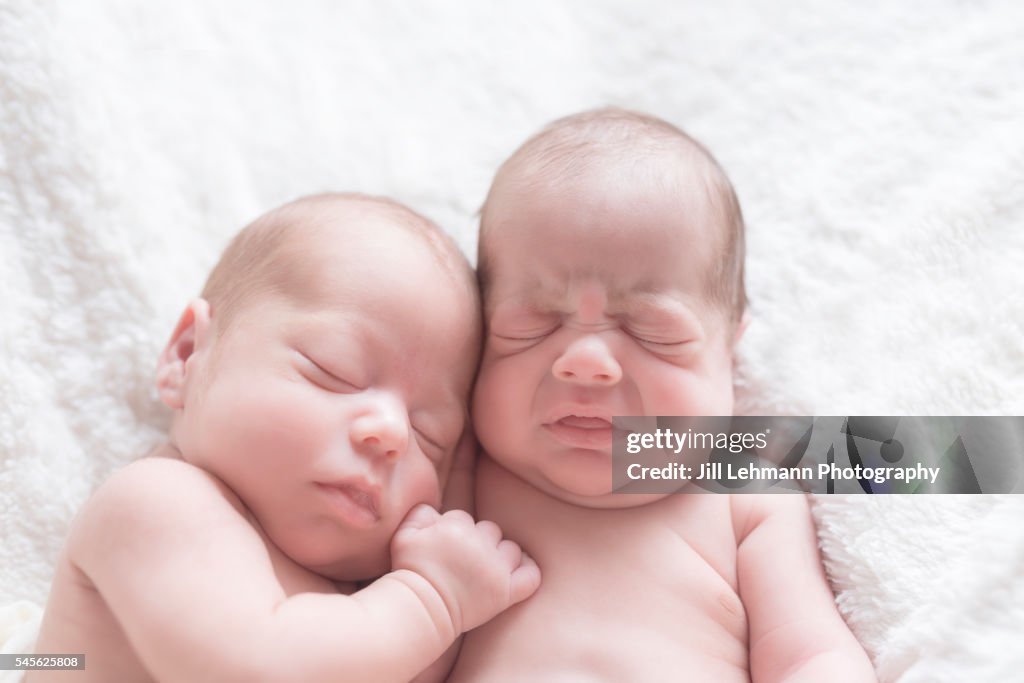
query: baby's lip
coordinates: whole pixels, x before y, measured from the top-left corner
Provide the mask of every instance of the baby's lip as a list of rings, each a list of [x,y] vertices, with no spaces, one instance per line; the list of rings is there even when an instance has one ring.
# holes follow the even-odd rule
[[[581,428],[610,428],[612,424],[612,412],[597,406],[576,405],[561,407],[549,413],[543,424],[548,425],[559,423]]]
[[[582,429],[588,429],[592,430],[603,429],[608,429],[612,427],[612,423],[608,420],[602,417],[582,416],[571,414],[557,420],[557,424]]]
[[[380,520],[380,503],[381,495],[380,486],[362,477],[352,477],[326,482],[316,482],[316,486],[327,494],[329,501],[334,509],[347,520],[357,526],[371,526]]]
[[[555,440],[568,447],[604,451],[611,448],[613,429],[611,412],[598,406],[575,405],[560,407],[549,414],[542,426]]]

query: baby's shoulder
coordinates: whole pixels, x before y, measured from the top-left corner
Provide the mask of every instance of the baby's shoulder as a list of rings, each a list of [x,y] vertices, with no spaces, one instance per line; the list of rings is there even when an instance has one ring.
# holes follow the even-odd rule
[[[205,470],[176,457],[168,457],[166,450],[171,447],[160,447],[150,454],[113,473],[94,494],[94,498],[113,498],[124,504],[149,506],[156,505],[171,505],[178,508],[183,504],[208,500],[214,503],[224,500],[240,511],[244,509],[237,495],[217,477]]]
[[[156,535],[176,529],[187,530],[189,526],[200,527],[213,522],[218,518],[243,518],[246,511],[240,500],[226,485],[211,474],[180,459],[159,456],[159,448],[154,454],[140,459],[114,472],[93,494],[79,513],[71,530],[69,549],[73,554],[84,544],[92,544],[98,537],[108,542],[127,535]]]
[[[780,528],[791,524],[803,526],[811,520],[811,514],[807,495],[796,493],[778,494],[736,494],[728,496],[732,522],[737,541],[741,542],[755,530],[759,528]]]

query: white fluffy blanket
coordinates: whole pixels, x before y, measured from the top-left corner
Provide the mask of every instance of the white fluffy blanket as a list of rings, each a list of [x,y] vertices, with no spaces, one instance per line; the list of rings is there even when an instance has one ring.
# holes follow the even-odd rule
[[[526,136],[552,118],[590,106],[614,104],[647,110],[677,123],[707,143],[735,180],[749,225],[748,281],[755,319],[741,347],[741,410],[750,413],[874,414],[1021,414],[1024,410],[1024,298],[1020,272],[1024,249],[1024,7],[1016,2],[679,2],[545,1],[510,3],[313,1],[175,2],[0,0],[0,652],[25,647],[70,518],[99,480],[158,441],[167,423],[152,386],[153,363],[183,303],[195,293],[229,235],[259,212],[301,194],[337,188],[392,195],[437,220],[469,251],[475,248],[474,217],[496,165]],[[1020,681],[1024,624],[1024,506],[1019,498],[826,498],[816,508],[827,564],[842,610],[871,654],[883,681]]]

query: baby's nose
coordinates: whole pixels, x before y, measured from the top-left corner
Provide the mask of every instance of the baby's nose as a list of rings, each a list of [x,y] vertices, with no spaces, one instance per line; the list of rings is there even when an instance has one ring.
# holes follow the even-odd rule
[[[597,386],[613,386],[621,380],[622,370],[614,355],[608,345],[596,335],[590,334],[572,342],[553,364],[552,373],[559,380],[580,385]]]
[[[373,457],[382,457],[388,460],[395,460],[406,451],[408,440],[408,427],[403,415],[392,406],[376,406],[370,410],[354,419],[350,428],[350,438],[354,449],[361,454]]]

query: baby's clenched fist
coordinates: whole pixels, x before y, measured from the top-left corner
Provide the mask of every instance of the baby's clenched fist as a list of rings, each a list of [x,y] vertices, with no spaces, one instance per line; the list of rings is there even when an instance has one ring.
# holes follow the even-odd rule
[[[486,622],[512,605],[525,599],[535,592],[540,582],[540,572],[535,562],[514,542],[503,538],[500,528],[491,521],[476,522],[466,511],[453,510],[442,515],[428,505],[420,505],[412,509],[393,537],[391,544],[392,568],[410,570],[427,579],[444,602],[456,634],[467,631]]]

